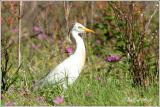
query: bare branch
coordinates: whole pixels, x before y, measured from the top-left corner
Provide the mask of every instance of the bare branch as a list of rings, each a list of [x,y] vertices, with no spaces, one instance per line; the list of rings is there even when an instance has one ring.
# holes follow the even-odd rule
[[[145,32],[143,33],[147,33],[147,31],[149,27],[151,21],[153,17],[156,13],[158,9],[158,7],[157,5],[153,13],[150,17],[148,22],[145,26]]]
[[[22,13],[22,5],[23,1],[20,1],[19,14],[19,20],[18,18],[19,24],[19,28],[18,41],[18,66],[20,66],[21,62],[21,29],[22,31],[21,27],[22,19],[21,21],[22,17],[21,19]]]
[[[68,19],[71,7],[72,7],[72,4],[68,4],[70,3],[68,1],[64,1],[64,5],[65,17],[66,27],[65,31],[66,29],[65,33],[68,34],[69,30],[69,20]],[[67,42],[68,40],[70,44],[71,42],[70,37],[70,33],[68,36],[67,34]]]

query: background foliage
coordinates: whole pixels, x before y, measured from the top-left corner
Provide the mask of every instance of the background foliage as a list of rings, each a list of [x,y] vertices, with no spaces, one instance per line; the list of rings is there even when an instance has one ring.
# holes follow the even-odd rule
[[[158,105],[159,101],[158,92],[158,79],[159,75],[158,64],[158,42],[159,38],[158,31],[159,27],[158,2],[104,2],[79,1],[65,2],[52,1],[48,2],[33,2],[25,1],[21,7],[22,14],[20,17],[20,2],[15,2],[3,1],[1,9],[2,13],[1,21],[2,29],[1,45],[2,47],[2,64],[1,68],[2,76],[2,97],[1,95],[2,105],[56,105],[54,99],[58,96],[64,96],[64,101],[61,105]],[[84,69],[77,81],[64,92],[63,91],[61,86],[57,86],[56,88],[50,87],[40,90],[36,92],[32,92],[32,87],[35,82],[43,77],[59,63],[69,56],[65,52],[65,48],[70,47],[75,48],[75,44],[68,42],[68,31],[74,21],[81,23],[89,28],[94,29],[96,33],[94,34],[86,34],[82,36],[84,40],[87,52],[87,57]],[[107,57],[111,55],[119,56],[121,58],[115,62],[108,62]],[[20,20],[22,21],[21,26],[22,34],[18,36],[20,29],[19,25]],[[19,40],[21,41],[19,45]],[[19,66],[19,61],[21,62]]]

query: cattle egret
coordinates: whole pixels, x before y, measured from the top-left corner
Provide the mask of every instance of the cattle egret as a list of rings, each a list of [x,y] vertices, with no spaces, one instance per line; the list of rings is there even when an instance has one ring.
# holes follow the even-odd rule
[[[90,32],[94,33],[94,31],[89,29],[85,27],[81,24],[76,22],[71,30],[72,37],[75,41],[76,45],[76,49],[74,53],[57,66],[50,72],[49,72],[47,76],[39,81],[38,84],[41,87],[45,86],[47,84],[53,84],[53,85],[57,83],[60,84],[58,83],[62,84],[64,89],[66,89],[68,85],[72,84],[79,76],[84,66],[85,62],[86,54],[85,50],[85,46],[83,40],[79,35],[81,33]]]

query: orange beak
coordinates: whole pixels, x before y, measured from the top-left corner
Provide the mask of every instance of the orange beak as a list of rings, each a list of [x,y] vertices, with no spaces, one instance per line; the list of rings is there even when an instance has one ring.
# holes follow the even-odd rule
[[[83,28],[83,30],[87,31],[85,32],[89,32],[96,33],[92,30],[87,28]]]

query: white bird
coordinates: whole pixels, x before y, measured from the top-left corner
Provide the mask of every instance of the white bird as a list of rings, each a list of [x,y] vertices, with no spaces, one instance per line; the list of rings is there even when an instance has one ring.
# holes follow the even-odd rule
[[[53,85],[57,83],[60,84],[58,83],[62,84],[64,89],[66,89],[68,85],[72,84],[79,76],[84,66],[85,62],[86,55],[85,46],[83,40],[79,35],[81,33],[90,32],[94,33],[94,31],[89,29],[85,27],[81,24],[76,22],[73,27],[71,31],[72,37],[75,41],[76,45],[76,49],[74,53],[57,66],[50,72],[48,74],[45,78],[41,79],[38,83],[38,86],[39,84],[41,88],[42,87],[48,84],[53,84]]]

